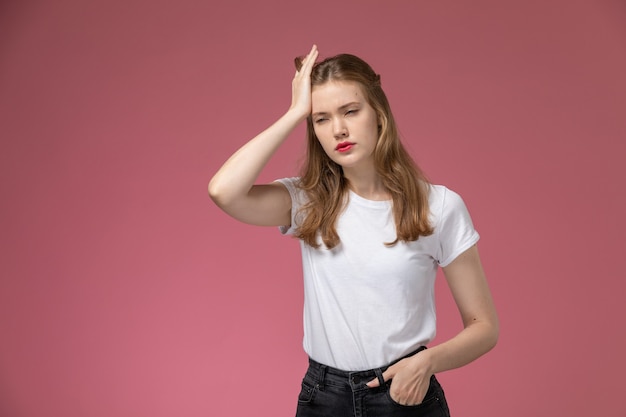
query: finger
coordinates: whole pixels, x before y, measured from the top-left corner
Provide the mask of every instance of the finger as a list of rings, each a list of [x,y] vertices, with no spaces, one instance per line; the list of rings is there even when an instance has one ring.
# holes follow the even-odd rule
[[[316,45],[313,45],[312,49],[311,50],[304,59],[303,63],[302,61],[302,66],[300,70],[305,69],[306,71],[310,71],[318,55],[318,53]]]
[[[317,46],[314,44],[309,52],[305,57],[305,59],[310,59],[310,58],[317,50]]]
[[[390,366],[382,375],[383,379],[385,382],[391,379],[392,379],[395,374],[395,370],[394,372]],[[367,383],[366,386],[370,387],[371,388],[379,387],[381,385],[379,380],[380,379],[376,378]]]
[[[295,57],[294,62],[296,69],[296,74],[300,72],[304,66],[310,62],[312,57],[312,62],[314,62],[317,55],[318,54],[316,45],[313,45],[312,49],[310,51],[307,55],[303,56]]]

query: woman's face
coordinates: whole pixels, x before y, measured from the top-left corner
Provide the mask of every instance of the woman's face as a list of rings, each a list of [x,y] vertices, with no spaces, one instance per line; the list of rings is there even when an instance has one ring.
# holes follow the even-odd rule
[[[376,112],[369,104],[359,84],[348,81],[330,81],[323,84],[314,86],[312,92],[312,120],[315,133],[326,154],[335,162],[345,169],[373,168],[373,154],[378,138],[378,118]]]

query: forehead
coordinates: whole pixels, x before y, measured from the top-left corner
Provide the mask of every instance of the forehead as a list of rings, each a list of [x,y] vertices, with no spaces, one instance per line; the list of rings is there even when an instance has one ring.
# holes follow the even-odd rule
[[[354,102],[365,103],[365,97],[361,87],[358,83],[349,81],[330,81],[313,87],[312,92],[312,113],[325,112],[330,112],[348,103]]]

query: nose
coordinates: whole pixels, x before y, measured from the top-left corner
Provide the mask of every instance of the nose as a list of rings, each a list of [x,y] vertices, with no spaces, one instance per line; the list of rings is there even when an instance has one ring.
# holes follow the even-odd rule
[[[335,119],[333,123],[333,133],[335,138],[338,139],[344,138],[348,136],[348,130],[343,120],[341,119]]]

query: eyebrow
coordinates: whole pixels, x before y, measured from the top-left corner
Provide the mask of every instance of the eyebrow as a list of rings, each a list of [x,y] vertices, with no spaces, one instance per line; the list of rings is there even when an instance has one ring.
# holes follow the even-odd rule
[[[339,111],[345,110],[345,109],[354,105],[359,105],[362,103],[358,102],[354,101],[355,102],[350,102],[343,105],[338,108]],[[328,112],[317,112],[312,114],[313,117],[317,116],[324,115],[328,114]]]

